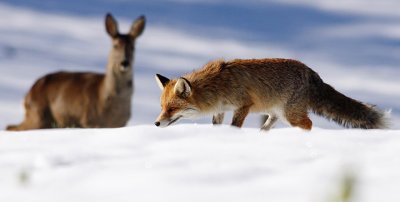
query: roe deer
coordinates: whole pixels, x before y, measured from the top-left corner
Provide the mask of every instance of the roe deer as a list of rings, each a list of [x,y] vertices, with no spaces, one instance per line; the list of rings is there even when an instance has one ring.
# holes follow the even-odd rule
[[[125,126],[131,115],[131,99],[133,92],[133,70],[132,65],[136,38],[142,34],[145,26],[145,17],[141,16],[133,23],[128,34],[119,34],[117,23],[111,14],[107,14],[105,20],[106,31],[112,40],[112,47],[109,55],[106,73],[104,74],[88,72],[59,72],[46,75],[35,82],[25,97],[24,104],[26,112],[24,121],[20,124],[7,126],[7,130],[22,130],[37,129],[57,127],[120,127]]]

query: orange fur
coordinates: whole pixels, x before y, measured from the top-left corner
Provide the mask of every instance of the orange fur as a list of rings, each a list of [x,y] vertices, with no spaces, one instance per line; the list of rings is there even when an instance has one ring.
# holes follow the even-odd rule
[[[213,124],[222,124],[224,111],[234,111],[231,125],[241,127],[248,113],[258,113],[267,114],[268,118],[262,127],[263,131],[270,129],[278,118],[286,119],[291,125],[308,130],[312,129],[312,121],[307,117],[310,110],[335,121],[341,125],[359,128],[380,128],[384,127],[383,113],[369,106],[343,95],[321,80],[318,74],[302,63],[296,60],[276,58],[272,59],[238,59],[230,61],[218,60],[210,62],[200,69],[177,79],[170,80],[160,75],[156,75],[162,91],[161,99],[162,111],[156,121],[157,126],[167,126],[181,118],[191,118],[208,114],[213,115]]]

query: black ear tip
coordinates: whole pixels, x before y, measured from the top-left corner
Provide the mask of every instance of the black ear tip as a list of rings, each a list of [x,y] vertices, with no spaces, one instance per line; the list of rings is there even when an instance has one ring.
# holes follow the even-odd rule
[[[156,79],[161,89],[163,89],[163,87],[165,87],[170,80],[170,79],[167,78],[159,74],[156,74]]]
[[[170,80],[166,77],[162,75],[158,74],[156,74],[156,77],[160,79],[161,80],[169,81]]]
[[[170,80],[164,76],[160,75],[161,74],[156,74],[156,77],[160,79],[161,80]]]
[[[112,17],[112,14],[108,12],[106,14],[106,18]]]

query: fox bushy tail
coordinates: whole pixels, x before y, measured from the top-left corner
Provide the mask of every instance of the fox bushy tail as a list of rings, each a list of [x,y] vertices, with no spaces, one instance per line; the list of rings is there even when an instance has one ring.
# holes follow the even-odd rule
[[[372,105],[364,104],[358,101],[348,97],[337,91],[333,87],[328,84],[324,83],[317,73],[313,72],[313,74],[310,80],[311,87],[310,100],[310,107],[313,112],[317,114],[325,117],[330,120],[332,120],[345,127],[368,129],[378,129],[387,127],[386,122],[385,112],[381,111],[377,109]]]

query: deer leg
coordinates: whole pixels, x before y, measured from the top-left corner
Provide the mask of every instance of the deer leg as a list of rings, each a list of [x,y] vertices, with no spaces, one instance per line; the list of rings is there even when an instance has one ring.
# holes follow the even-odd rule
[[[25,117],[22,123],[18,125],[11,125],[7,126],[6,130],[15,131],[25,130],[38,129],[45,128],[49,128],[51,127],[51,123],[49,122],[50,118],[45,116],[50,112],[47,113],[45,109],[32,103],[25,103]]]

